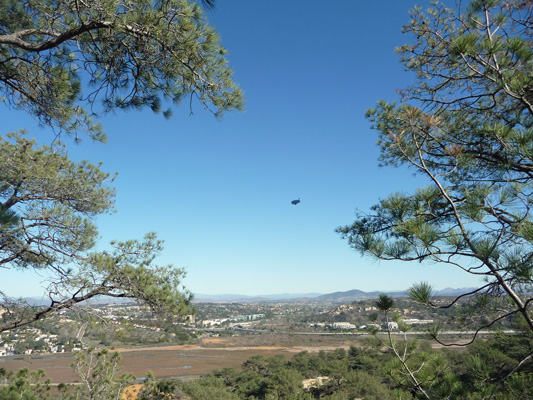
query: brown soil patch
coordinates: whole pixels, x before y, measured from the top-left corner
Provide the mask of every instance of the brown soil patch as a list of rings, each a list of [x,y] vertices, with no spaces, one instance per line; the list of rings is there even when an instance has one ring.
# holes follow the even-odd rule
[[[220,345],[224,344],[228,342],[227,338],[216,337],[213,337],[209,338],[204,338],[202,341],[202,343],[210,345]]]
[[[142,389],[143,389],[144,385],[140,384],[136,384],[126,387],[122,392],[122,399],[125,400],[136,400],[139,396]]]

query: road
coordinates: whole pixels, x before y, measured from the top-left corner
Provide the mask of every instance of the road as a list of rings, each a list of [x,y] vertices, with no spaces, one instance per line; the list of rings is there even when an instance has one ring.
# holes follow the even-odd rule
[[[312,332],[284,331],[260,329],[239,328],[235,327],[230,329],[226,328],[207,328],[202,330],[210,333],[225,332],[229,330],[241,333],[254,334],[280,334],[303,335],[321,335],[326,336],[335,335],[358,336],[373,336],[369,333],[359,332]],[[443,331],[439,332],[439,335],[450,336],[472,336],[477,333],[473,330],[467,331],[451,330],[449,331]],[[396,335],[422,336],[428,333],[421,331],[406,332],[392,331],[391,334]],[[484,330],[477,332],[478,336],[484,336],[497,334],[495,331],[489,331]],[[514,330],[505,330],[497,332],[512,335],[516,333]],[[380,331],[379,334],[387,334],[387,331]]]

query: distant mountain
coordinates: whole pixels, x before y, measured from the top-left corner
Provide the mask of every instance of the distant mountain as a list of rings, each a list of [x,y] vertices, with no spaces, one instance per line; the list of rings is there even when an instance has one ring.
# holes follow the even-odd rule
[[[391,297],[397,298],[406,297],[406,291],[377,291],[367,292],[355,289],[349,291],[324,294],[315,293],[297,294],[288,294],[290,293],[255,296],[251,296],[235,294],[210,295],[200,294],[196,294],[193,301],[197,303],[216,302],[250,303],[271,302],[279,301],[302,302],[338,303],[343,304],[361,300],[369,300],[378,298],[379,294],[384,293]],[[473,291],[474,288],[447,288],[440,291],[436,292],[436,296],[456,296]]]
[[[133,299],[125,298],[118,298],[106,296],[97,296],[89,300],[79,303],[79,305],[83,305],[90,304],[94,305],[99,304],[122,304],[133,303],[134,301]],[[42,297],[26,297],[21,299],[29,305],[34,306],[49,306],[51,302],[49,298],[44,296]]]
[[[19,299],[31,306],[37,307],[38,306],[44,306],[49,304],[50,302],[51,301],[47,298],[41,297],[26,297],[21,299]]]
[[[378,298],[379,294],[384,293],[392,297],[405,297],[406,295],[405,291],[384,292],[382,291],[365,292],[360,290],[353,290],[348,291],[344,292],[336,292],[328,294],[323,295],[316,298],[315,301],[324,302],[347,303],[359,300],[366,300]]]
[[[439,296],[458,296],[462,294],[469,293],[475,290],[477,288],[469,288],[446,288],[440,291],[436,291],[436,295]]]
[[[213,295],[195,294],[194,302],[198,303],[213,302],[223,302],[246,303],[282,301],[305,302],[345,303],[360,300],[364,300],[377,298],[383,292],[379,291],[371,292],[366,292],[359,290],[352,290],[344,292],[338,292],[327,294],[312,293],[300,294],[287,294],[289,293],[255,296],[250,296],[234,294]],[[404,291],[398,291],[396,292],[388,292],[387,295],[394,297],[403,297],[406,295]]]
[[[355,289],[349,291],[324,294],[312,292],[310,293],[291,293],[273,294],[254,296],[238,294],[221,294],[217,295],[199,294],[194,294],[193,303],[261,303],[282,301],[287,302],[303,302],[336,303],[343,304],[361,300],[369,300],[378,298],[379,294],[384,293],[392,297],[398,298],[407,296],[405,291],[377,291],[367,292]],[[130,303],[135,302],[131,299],[115,298],[103,296],[99,296],[88,301],[89,304],[115,304]],[[466,293],[472,292],[475,288],[447,288],[436,292],[436,296],[457,296]],[[50,305],[50,300],[45,297],[28,297],[23,299],[30,305],[39,306]]]
[[[199,303],[210,302],[239,302],[243,303],[262,302],[267,302],[281,300],[290,300],[311,298],[315,298],[322,295],[319,293],[308,293],[302,294],[285,293],[281,294],[273,294],[254,296],[235,294],[208,295],[204,294],[194,294],[193,302]]]

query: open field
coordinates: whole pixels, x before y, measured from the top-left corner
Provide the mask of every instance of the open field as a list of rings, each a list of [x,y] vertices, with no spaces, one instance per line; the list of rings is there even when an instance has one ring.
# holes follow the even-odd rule
[[[121,348],[115,348],[122,356],[123,372],[129,372],[138,377],[144,377],[147,371],[151,370],[157,378],[190,377],[201,375],[216,369],[227,367],[240,368],[243,362],[252,356],[258,354],[268,357],[278,354],[283,354],[289,359],[295,354],[304,350],[314,353],[321,350],[330,351],[341,347],[347,349],[352,345],[356,345],[362,337],[341,336],[312,336],[274,335],[247,335],[231,337],[205,338],[195,345],[173,346]],[[0,366],[9,370],[16,370],[23,367],[28,367],[33,370],[43,368],[54,383],[74,383],[77,379],[70,366],[74,360],[74,356],[70,354],[53,354],[51,355],[4,357],[0,358]]]
[[[290,359],[295,353],[307,350],[315,353],[321,350],[332,350],[339,347],[349,348],[355,342],[339,338],[318,337],[306,339],[290,337],[290,335],[262,335],[258,336],[246,336],[215,338],[207,338],[194,345],[127,348],[114,348],[122,354],[123,372],[129,372],[139,377],[144,377],[149,369],[159,378],[198,376],[218,368],[231,367],[240,368],[243,362],[252,356],[258,354],[268,357],[278,354],[283,354]],[[70,366],[74,360],[74,356],[70,354],[54,354],[50,355],[1,357],[0,366],[9,370],[16,370],[23,367],[28,367],[32,370],[41,368],[45,370],[54,383],[74,383],[77,379]]]

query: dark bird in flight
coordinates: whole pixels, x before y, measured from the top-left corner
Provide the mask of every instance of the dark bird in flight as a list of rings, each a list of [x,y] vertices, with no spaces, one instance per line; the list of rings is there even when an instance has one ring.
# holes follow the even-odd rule
[[[291,201],[291,204],[296,205],[299,203],[300,203],[300,198],[299,198],[296,200]]]

